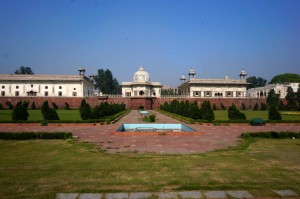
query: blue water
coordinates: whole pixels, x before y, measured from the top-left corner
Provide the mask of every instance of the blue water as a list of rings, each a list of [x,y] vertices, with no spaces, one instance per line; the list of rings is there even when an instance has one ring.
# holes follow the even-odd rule
[[[117,132],[157,132],[171,132],[169,131],[178,132],[195,132],[195,130],[182,124],[122,124],[117,130]]]

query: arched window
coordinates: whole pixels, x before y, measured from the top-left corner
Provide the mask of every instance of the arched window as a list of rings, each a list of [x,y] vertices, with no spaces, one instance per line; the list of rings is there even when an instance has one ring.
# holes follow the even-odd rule
[[[16,89],[19,89],[19,86],[16,86]]]
[[[4,87],[6,86],[2,86],[2,89],[6,88]]]
[[[62,86],[59,86],[59,89],[62,89]]]
[[[76,88],[72,89],[75,90],[76,90]]]
[[[143,96],[144,95],[144,91],[140,91],[139,94],[141,96]]]
[[[45,89],[48,89],[48,86],[45,86]]]

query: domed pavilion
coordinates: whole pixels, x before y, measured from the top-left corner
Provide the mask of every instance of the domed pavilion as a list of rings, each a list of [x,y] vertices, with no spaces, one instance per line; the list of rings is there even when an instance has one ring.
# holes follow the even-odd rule
[[[121,87],[122,85],[122,95],[126,97],[160,97],[161,93],[161,90],[162,86],[160,82],[150,82],[150,76],[148,72],[142,67],[140,67],[138,71],[134,74],[133,78],[133,82],[122,82]]]

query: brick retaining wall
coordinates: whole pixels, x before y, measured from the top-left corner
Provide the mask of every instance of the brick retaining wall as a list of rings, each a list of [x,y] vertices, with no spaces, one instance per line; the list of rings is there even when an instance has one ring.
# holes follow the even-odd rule
[[[101,102],[116,103],[122,103],[126,104],[126,108],[131,109],[138,109],[141,105],[146,109],[153,109],[157,108],[162,104],[166,102],[170,102],[176,98],[126,98],[118,97],[120,98],[98,97],[88,97],[84,98],[80,97],[0,97],[0,102],[4,108],[8,108],[5,103],[9,101],[14,105],[19,101],[23,100],[27,100],[31,102],[35,102],[37,107],[40,108],[42,105],[43,101],[48,100],[50,106],[52,106],[52,102],[56,103],[59,108],[63,108],[66,101],[68,103],[71,109],[77,109],[80,105],[81,101],[84,99],[93,107],[100,104]],[[182,98],[177,98],[178,102],[179,101],[185,101],[187,100],[191,102],[197,101],[199,104],[206,100],[210,100],[211,104],[216,103],[217,107],[220,108],[220,103],[223,103],[227,107],[234,103],[237,107],[241,107],[243,102],[247,107],[253,107],[257,102],[260,106],[260,103],[266,103],[266,99],[241,98]]]

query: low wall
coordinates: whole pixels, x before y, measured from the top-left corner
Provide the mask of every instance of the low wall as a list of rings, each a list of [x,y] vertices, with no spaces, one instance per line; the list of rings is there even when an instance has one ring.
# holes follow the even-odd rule
[[[0,102],[4,108],[8,108],[5,102],[10,101],[14,105],[19,101],[27,100],[31,102],[35,102],[37,109],[41,107],[44,101],[48,100],[50,107],[53,101],[59,108],[63,108],[66,101],[68,103],[71,109],[78,109],[82,100],[85,99],[87,103],[88,103],[93,107],[100,104],[101,102],[116,103],[122,103],[126,104],[126,109],[138,109],[141,105],[146,109],[152,109],[159,108],[160,105],[166,102],[170,103],[172,100],[176,99],[179,101],[187,101],[192,102],[197,101],[199,105],[206,100],[210,100],[211,104],[215,103],[219,109],[221,103],[227,107],[231,105],[231,104],[235,104],[237,107],[241,107],[243,102],[247,108],[252,108],[257,102],[260,106],[260,103],[266,103],[266,99],[242,98],[137,98],[127,97],[129,98],[123,97],[116,98],[102,97],[87,97],[83,98],[79,97],[0,97]]]

